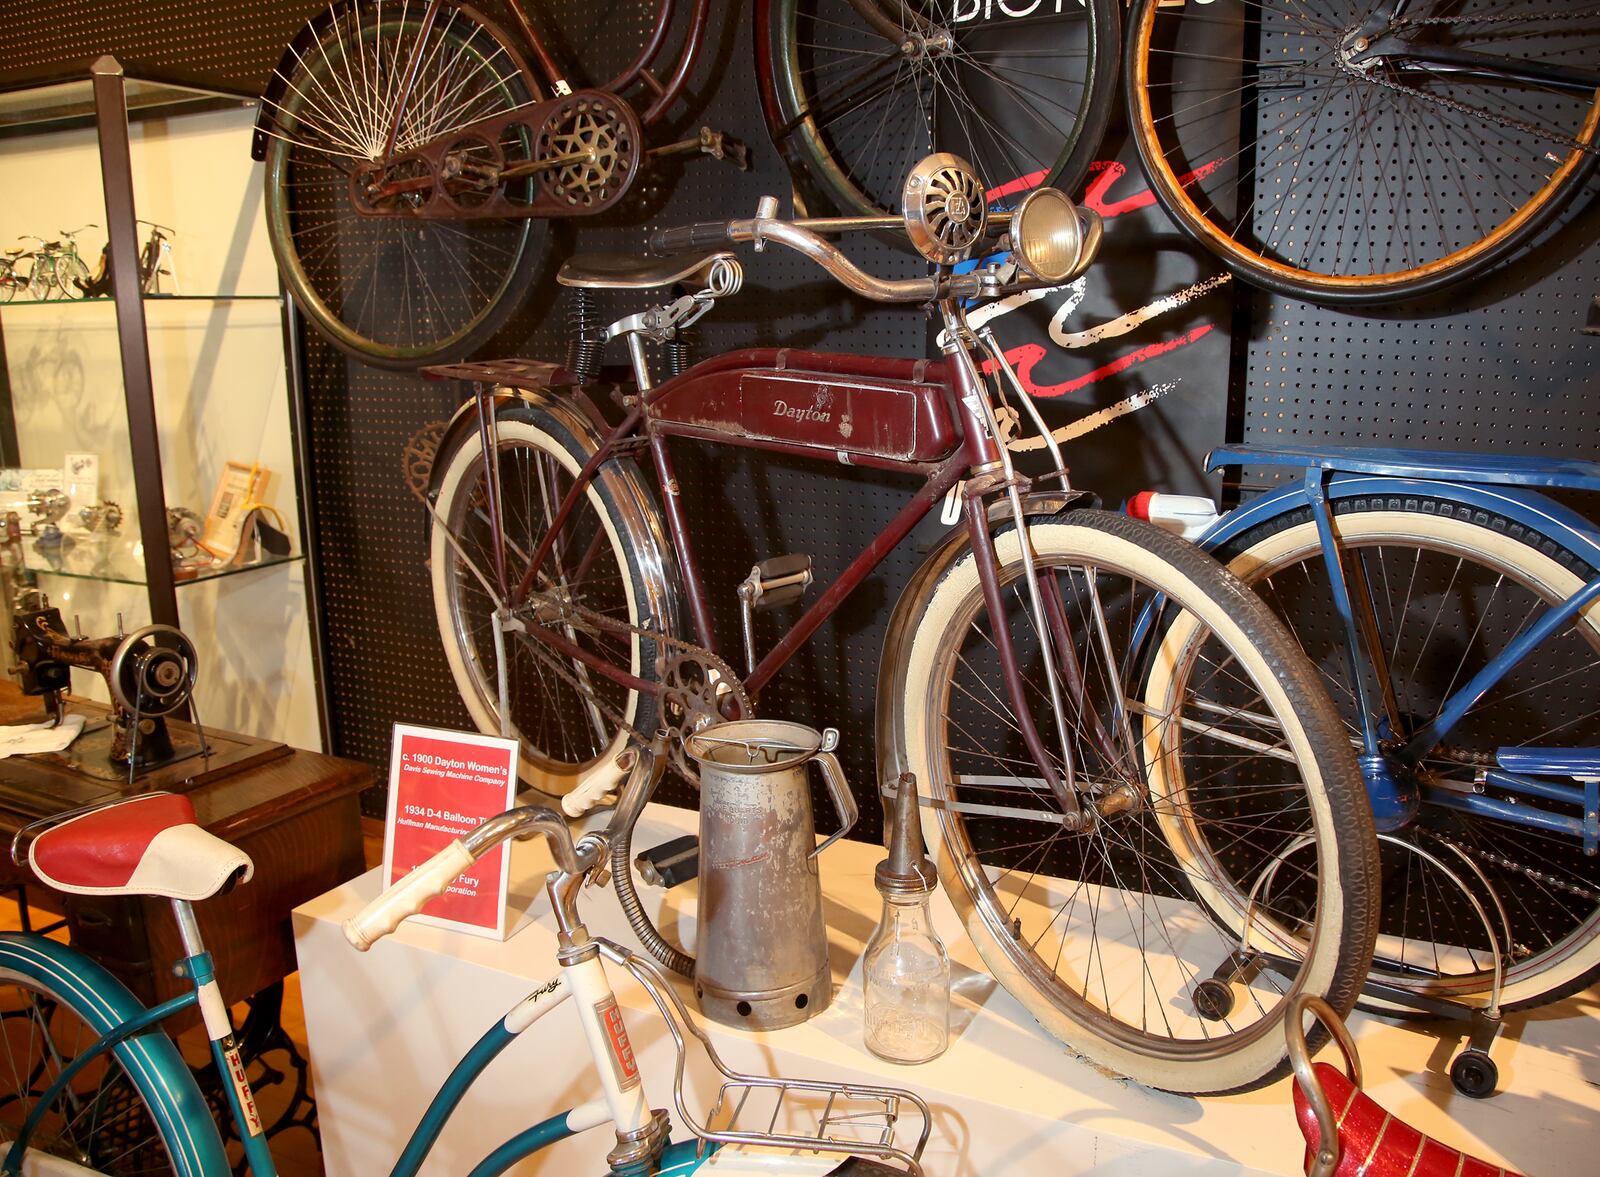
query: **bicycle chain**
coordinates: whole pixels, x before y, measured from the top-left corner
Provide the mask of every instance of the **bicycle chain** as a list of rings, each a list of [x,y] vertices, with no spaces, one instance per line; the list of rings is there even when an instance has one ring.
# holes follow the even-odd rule
[[[1414,99],[1420,99],[1445,109],[1508,129],[1591,155],[1600,155],[1600,145],[1587,143],[1509,116],[1495,114],[1445,96],[1426,93],[1414,87],[1406,86],[1378,74],[1360,69],[1344,60],[1343,54],[1336,51],[1334,57],[1337,66],[1353,76],[1371,84]],[[1436,17],[1432,18],[1403,18],[1395,24],[1429,24],[1506,23],[1507,18]]]
[[[653,639],[658,645],[676,648],[715,672],[720,683],[725,684],[739,706],[741,716],[748,718],[756,714],[753,702],[735,669],[716,653],[698,644],[651,628],[630,623],[596,612],[574,602],[564,602],[559,607],[571,617],[611,630],[621,629],[636,635]],[[567,660],[535,641],[530,644],[535,653],[582,697],[599,708],[643,748],[650,746],[651,738],[628,723],[622,714],[585,685],[566,665]],[[689,731],[679,730],[694,719],[690,709],[681,699],[679,705],[685,717],[673,732],[680,748]],[[688,779],[694,780],[679,756],[673,756],[680,770]],[[662,695],[663,701],[671,701],[672,692]]]
[[[1533,881],[1591,902],[1600,902],[1600,891],[1585,888],[1522,864],[1513,862],[1501,855],[1475,846],[1467,846],[1433,830],[1420,830],[1428,837],[1461,853],[1478,858],[1512,873],[1523,875]]]

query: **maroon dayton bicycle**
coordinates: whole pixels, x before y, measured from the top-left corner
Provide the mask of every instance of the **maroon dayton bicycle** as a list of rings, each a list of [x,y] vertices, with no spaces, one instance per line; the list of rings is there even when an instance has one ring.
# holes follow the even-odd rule
[[[510,361],[442,369],[479,387],[445,432],[430,473],[431,575],[443,643],[459,688],[478,725],[521,739],[523,777],[578,812],[612,791],[660,730],[670,746],[698,727],[751,713],[762,688],[933,506],[954,493],[964,516],[900,593],[888,627],[878,686],[878,760],[884,781],[912,773],[943,880],[988,968],[1039,1020],[1079,1051],[1143,1083],[1189,1093],[1254,1085],[1283,1071],[1285,998],[1308,991],[1348,1010],[1369,961],[1375,933],[1375,843],[1352,748],[1311,667],[1258,599],[1195,547],[1139,521],[1091,508],[992,338],[969,327],[964,306],[1028,286],[1061,284],[1089,265],[1099,241],[1099,223],[1054,189],[1038,188],[1009,213],[989,215],[982,182],[961,159],[937,154],[911,171],[900,216],[783,220],[769,197],[752,218],[657,232],[652,256],[576,255],[559,272],[569,288],[638,291],[640,308],[597,332],[596,345],[626,347],[634,381],[611,396],[592,380],[593,349],[576,349],[577,372],[551,362]],[[746,638],[741,668],[719,649],[696,554],[703,541],[686,520],[674,452],[683,445],[744,447],[831,464],[868,466],[907,477],[905,507],[765,653],[754,642],[758,610],[802,601],[813,577],[805,556],[760,563],[738,591]],[[861,298],[927,305],[943,327],[942,358],[889,358],[766,348],[731,352],[658,380],[651,356],[741,287],[734,243],[794,249]],[[897,228],[935,267],[928,277],[887,281],[858,269],[831,237]],[[1044,432],[1052,468],[1025,478],[1003,442],[1012,421]],[[1192,996],[1214,974],[1241,990],[1225,1018]],[[1011,260],[953,272],[997,233]],[[617,885],[630,890],[624,840]]]

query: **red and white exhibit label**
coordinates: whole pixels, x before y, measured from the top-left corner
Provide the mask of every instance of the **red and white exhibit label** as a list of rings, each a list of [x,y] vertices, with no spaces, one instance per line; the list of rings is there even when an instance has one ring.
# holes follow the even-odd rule
[[[393,732],[382,884],[387,888],[451,843],[466,836],[481,823],[515,805],[519,744],[514,740],[397,723]],[[498,939],[505,939],[509,844],[504,843],[472,865],[439,896],[426,904],[418,921]]]

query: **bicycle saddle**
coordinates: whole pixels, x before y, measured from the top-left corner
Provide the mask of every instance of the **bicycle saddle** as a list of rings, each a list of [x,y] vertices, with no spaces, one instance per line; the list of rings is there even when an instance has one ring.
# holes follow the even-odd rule
[[[639,290],[670,286],[679,282],[690,284],[703,283],[711,266],[718,260],[731,259],[734,255],[728,251],[697,252],[645,257],[622,253],[586,253],[574,255],[561,266],[556,279],[561,285],[594,289],[624,289]]]
[[[48,829],[30,844],[28,860],[43,883],[62,892],[86,895],[147,895],[194,901],[210,898],[236,879],[247,881],[254,872],[249,855],[199,827],[190,799],[178,794],[153,794],[98,808]]]

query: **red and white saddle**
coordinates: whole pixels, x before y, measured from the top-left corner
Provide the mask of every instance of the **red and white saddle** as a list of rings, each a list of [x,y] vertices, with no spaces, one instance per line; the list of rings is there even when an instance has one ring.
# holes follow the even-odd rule
[[[132,799],[85,813],[46,830],[30,844],[29,863],[42,882],[62,892],[86,895],[150,895],[196,902],[213,896],[235,878],[246,882],[254,871],[249,855],[199,827],[189,798],[176,794],[157,794]]]

